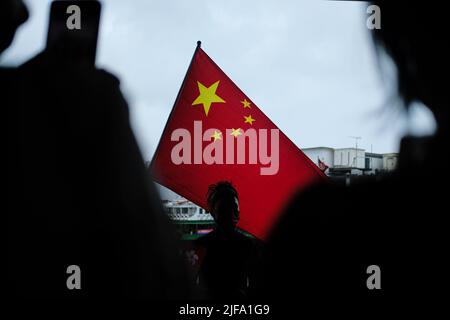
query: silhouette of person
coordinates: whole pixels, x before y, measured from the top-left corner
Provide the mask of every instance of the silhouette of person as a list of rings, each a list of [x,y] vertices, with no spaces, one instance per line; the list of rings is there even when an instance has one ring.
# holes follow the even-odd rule
[[[302,302],[305,307],[313,300],[327,306],[331,303],[346,303],[340,306],[371,306],[370,310],[388,307],[402,307],[402,301],[408,301],[408,306],[418,302],[423,306],[431,299],[436,304],[442,296],[441,290],[446,287],[449,265],[446,256],[448,240],[448,188],[442,186],[448,179],[448,171],[442,161],[448,157],[449,113],[447,81],[439,77],[448,67],[449,49],[446,32],[446,12],[430,4],[396,1],[376,2],[381,10],[381,29],[372,31],[378,50],[385,50],[395,63],[398,73],[399,100],[408,109],[414,101],[422,102],[433,111],[438,125],[438,130],[434,136],[425,138],[405,137],[401,144],[398,168],[394,174],[384,176],[375,181],[362,180],[347,187],[341,187],[330,184],[315,186],[297,195],[291,202],[269,240],[269,254],[265,274],[265,292],[276,301],[284,301],[284,306],[292,311],[292,299]],[[379,266],[379,271],[372,271],[371,265]]]
[[[172,230],[162,210],[156,189],[147,176],[145,166],[129,123],[128,108],[119,88],[119,80],[107,72],[86,64],[62,63],[52,60],[50,52],[44,52],[18,68],[0,68],[1,106],[8,110],[8,213],[7,266],[8,292],[12,297],[29,298],[94,298],[119,297],[154,299],[183,299],[190,296],[190,287],[182,259],[178,253]],[[11,43],[15,30],[27,18],[26,7],[19,0],[1,0],[1,51]],[[81,289],[69,290],[67,268],[72,265],[80,266]]]
[[[13,40],[17,28],[27,20],[29,15],[28,11],[26,7],[21,0],[5,0],[0,3],[0,26],[1,30],[0,35],[0,53],[9,47]]]
[[[209,298],[216,299],[240,300],[251,298],[253,289],[257,284],[257,268],[258,262],[261,257],[261,249],[260,244],[256,239],[252,239],[237,230],[236,226],[239,220],[239,200],[237,191],[229,181],[221,181],[210,186],[207,195],[208,208],[216,223],[215,230],[196,240],[196,247],[205,251],[204,257],[199,269],[199,284],[206,286]]]

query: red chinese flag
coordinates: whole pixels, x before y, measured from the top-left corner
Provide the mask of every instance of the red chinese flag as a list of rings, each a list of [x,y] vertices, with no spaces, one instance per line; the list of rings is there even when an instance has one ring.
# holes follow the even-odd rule
[[[238,227],[264,240],[286,204],[296,191],[321,180],[325,177],[316,165],[286,136],[277,127],[233,82],[198,45],[154,156],[150,169],[155,181],[177,193],[207,210],[206,197],[208,186],[219,181],[231,181],[239,193],[240,217]]]

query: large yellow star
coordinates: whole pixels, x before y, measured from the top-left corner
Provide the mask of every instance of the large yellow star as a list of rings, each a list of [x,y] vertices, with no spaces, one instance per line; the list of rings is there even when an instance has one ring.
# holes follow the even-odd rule
[[[236,129],[232,128],[231,131],[233,131],[229,134],[232,135],[235,137],[237,137],[242,134],[241,130],[240,128]]]
[[[253,119],[251,115],[247,116],[244,116],[245,121],[243,122],[248,123],[251,125],[252,125],[254,121],[255,121],[257,120]]]
[[[220,131],[216,131],[215,129],[213,136],[212,134],[211,138],[214,138],[214,141],[218,140],[222,140],[222,133]]]
[[[251,108],[251,104],[248,100],[247,102],[247,99],[245,99],[242,101],[240,102],[242,103],[244,108]]]
[[[212,103],[225,103],[225,102],[222,98],[215,94],[218,87],[220,81],[217,81],[214,83],[209,87],[208,88],[202,84],[198,81],[197,82],[199,90],[200,95],[196,98],[192,104],[194,107],[194,105],[203,104],[204,110],[207,117]]]

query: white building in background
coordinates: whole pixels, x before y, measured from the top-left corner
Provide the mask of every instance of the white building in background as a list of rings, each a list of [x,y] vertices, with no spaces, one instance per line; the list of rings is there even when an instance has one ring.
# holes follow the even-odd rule
[[[371,169],[369,173],[374,173],[385,170],[388,171],[393,170],[396,168],[395,167],[391,169],[383,169],[385,168],[383,162],[384,155],[382,154],[370,153],[366,152],[365,155],[365,166]],[[398,153],[394,155],[398,156]]]
[[[203,235],[212,231],[215,225],[213,217],[202,208],[198,206],[186,199],[178,196],[176,200],[163,200],[163,206],[170,219],[174,224],[177,232],[180,236],[182,240],[194,240]]]
[[[383,168],[384,168],[389,171],[392,170],[394,170],[397,166],[398,158],[398,154],[396,153],[386,153],[388,154],[383,154]]]
[[[333,167],[344,168],[352,168],[363,169],[365,166],[365,149],[345,148],[341,148],[339,149],[334,149],[334,158]]]
[[[212,216],[202,208],[188,200],[183,198],[181,198],[174,200],[167,200],[163,201],[163,206],[169,216],[171,220],[178,221],[214,221]]]
[[[316,164],[319,165],[319,160],[329,167],[325,172],[327,175],[336,176],[349,174],[354,175],[370,175],[378,173],[392,171],[397,167],[398,157],[398,153],[390,153],[382,154],[366,152],[365,149],[357,148],[343,148],[316,147],[312,148],[305,148],[301,150]]]

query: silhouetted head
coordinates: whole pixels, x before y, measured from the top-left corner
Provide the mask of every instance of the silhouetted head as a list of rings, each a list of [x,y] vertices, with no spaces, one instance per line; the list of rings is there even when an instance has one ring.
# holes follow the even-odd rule
[[[27,9],[22,0],[1,0],[0,3],[0,54],[7,48],[10,46],[14,37],[16,31],[18,27],[28,19],[28,13]]]
[[[385,49],[392,58],[398,70],[399,92],[407,107],[414,101],[420,101],[430,108],[434,114],[440,131],[447,131],[449,126],[448,120],[449,116],[448,103],[449,99],[447,73],[449,61],[449,52],[447,26],[448,12],[436,2],[429,3],[408,1],[397,1],[373,1],[380,7],[381,17],[381,29],[374,31],[375,41],[378,46]]]
[[[239,220],[239,209],[238,194],[232,183],[226,181],[222,181],[208,187],[207,202],[209,210],[215,221],[219,230],[234,230]]]

